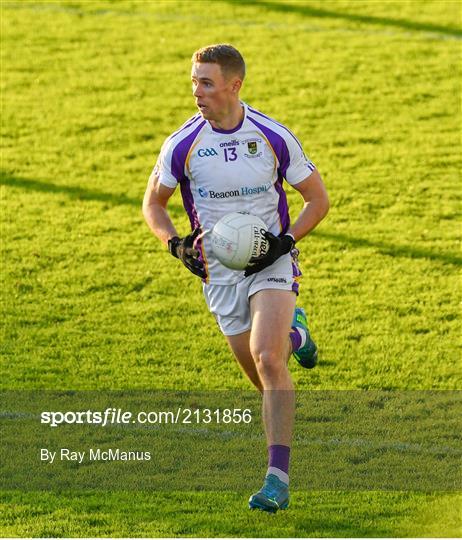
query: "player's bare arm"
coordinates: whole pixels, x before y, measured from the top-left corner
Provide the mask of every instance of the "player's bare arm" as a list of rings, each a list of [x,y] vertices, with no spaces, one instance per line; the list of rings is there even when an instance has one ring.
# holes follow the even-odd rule
[[[179,236],[171,220],[167,210],[168,201],[175,191],[175,188],[170,188],[160,183],[158,176],[152,174],[148,182],[143,201],[143,215],[152,233],[167,247],[168,241],[171,237]]]
[[[290,232],[294,237],[296,242],[305,236],[316,227],[323,218],[327,215],[330,204],[326,189],[318,171],[314,170],[311,175],[299,183],[292,186],[302,195],[304,201],[304,205],[302,210],[296,221],[290,228]]]

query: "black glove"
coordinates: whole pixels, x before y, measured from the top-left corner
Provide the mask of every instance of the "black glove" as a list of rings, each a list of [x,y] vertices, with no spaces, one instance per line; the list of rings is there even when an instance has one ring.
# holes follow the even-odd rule
[[[245,269],[244,275],[247,277],[256,273],[271,265],[281,256],[290,252],[295,247],[295,241],[291,235],[285,234],[278,237],[267,231],[265,231],[265,237],[269,243],[269,247],[266,254],[256,257],[251,258],[248,265]]]
[[[183,238],[175,237],[168,240],[168,248],[170,253],[181,261],[184,265],[189,270],[194,274],[204,279],[206,275],[205,269],[203,264],[199,259],[199,251],[194,248],[194,243],[197,237],[200,233],[200,228],[196,228],[191,234]]]

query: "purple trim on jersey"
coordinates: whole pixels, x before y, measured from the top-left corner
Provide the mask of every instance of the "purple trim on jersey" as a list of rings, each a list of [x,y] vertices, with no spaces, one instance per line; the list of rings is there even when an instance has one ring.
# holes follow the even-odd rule
[[[180,188],[183,201],[183,205],[189,218],[192,230],[201,226],[194,203],[194,199],[191,191],[189,178],[185,174],[184,168],[187,156],[192,145],[197,136],[207,121],[203,120],[192,132],[178,143],[172,152],[171,169],[171,173],[177,180],[180,184]],[[202,247],[202,239],[197,239],[195,245],[199,252],[199,259],[205,266],[205,262],[203,258]],[[193,125],[200,116],[199,116],[190,124]]]
[[[188,178],[184,177],[180,183],[180,189],[185,210],[190,220],[191,230],[193,230],[197,228],[201,228],[201,224],[199,220],[193,197],[190,186],[190,181]],[[195,247],[199,252],[199,259],[206,269],[205,261],[203,257],[202,238],[199,236],[195,243]],[[202,280],[206,283],[207,277]]]
[[[235,128],[228,130],[221,129],[215,128],[210,124],[211,127],[213,131],[218,133],[225,134],[231,134],[237,131],[242,127],[244,121],[244,117],[240,122]]]
[[[178,143],[175,147],[172,153],[171,168],[171,174],[176,178],[178,182],[181,182],[185,176],[184,170],[186,158],[191,147],[198,134],[206,123],[204,119],[192,132]]]
[[[282,228],[282,233],[286,233],[290,225],[290,220],[286,194],[282,186],[282,182],[287,172],[287,170],[290,164],[290,154],[286,143],[283,137],[266,126],[263,125],[248,115],[249,122],[250,121],[259,128],[268,140],[272,147],[279,162],[278,173],[278,179],[275,183],[275,188],[279,195],[278,210]]]
[[[286,194],[282,186],[282,176],[279,176],[278,180],[274,184],[275,188],[278,193],[279,197],[278,204],[278,213],[280,218],[282,230],[280,231],[285,234],[288,230],[290,225],[290,219],[288,207]]]
[[[308,165],[309,170],[312,172],[317,168],[312,161],[308,159],[300,142],[296,136],[292,132],[289,128],[278,122],[272,118],[258,111],[247,105],[249,111],[266,119],[272,122],[282,128],[290,134],[296,142],[302,152],[305,159],[309,164]]]
[[[286,130],[289,134],[293,137],[300,148],[305,158],[306,159],[307,159],[302,146],[300,142],[296,136],[285,126],[272,118],[256,110],[249,106],[247,106],[249,111],[262,117],[272,122]]]
[[[283,137],[274,131],[270,128],[260,123],[248,115],[248,119],[261,130],[270,143],[274,151],[279,162],[278,170],[281,176],[285,177],[288,168],[290,164],[290,156],[288,148],[286,142]]]
[[[193,230],[201,225],[200,224],[194,202],[194,199],[191,191],[189,179],[185,178],[180,182],[180,189],[182,197],[183,203],[184,208],[189,218],[191,230]]]

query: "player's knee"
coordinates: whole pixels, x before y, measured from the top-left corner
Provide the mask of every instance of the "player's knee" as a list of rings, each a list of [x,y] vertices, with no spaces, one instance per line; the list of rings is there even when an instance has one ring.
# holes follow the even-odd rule
[[[273,350],[265,349],[261,349],[257,350],[253,350],[253,354],[258,372],[266,377],[278,377],[285,368],[284,363],[282,360],[282,355]]]

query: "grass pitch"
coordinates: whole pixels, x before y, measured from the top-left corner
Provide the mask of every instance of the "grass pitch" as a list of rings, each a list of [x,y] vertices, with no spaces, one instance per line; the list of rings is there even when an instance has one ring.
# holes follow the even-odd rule
[[[141,217],[140,206],[147,179],[164,138],[195,112],[189,85],[190,53],[211,42],[232,42],[243,54],[249,68],[242,99],[291,127],[322,174],[332,201],[329,217],[300,246],[303,277],[299,302],[307,310],[312,331],[321,349],[320,368],[308,373],[293,366],[294,378],[299,389],[460,389],[460,214],[461,124],[460,3],[456,1],[314,1],[306,2],[167,1],[149,2],[2,2],[2,320],[2,388],[99,389],[146,388],[249,389],[203,302],[200,284],[151,237]],[[296,493],[289,511],[273,516],[246,512],[246,493],[152,493],[56,494],[7,492],[3,494],[2,535],[35,536],[461,536],[458,494],[343,492]],[[181,233],[188,230],[179,195],[173,201],[171,213]],[[293,218],[299,209],[298,195],[287,187]]]

